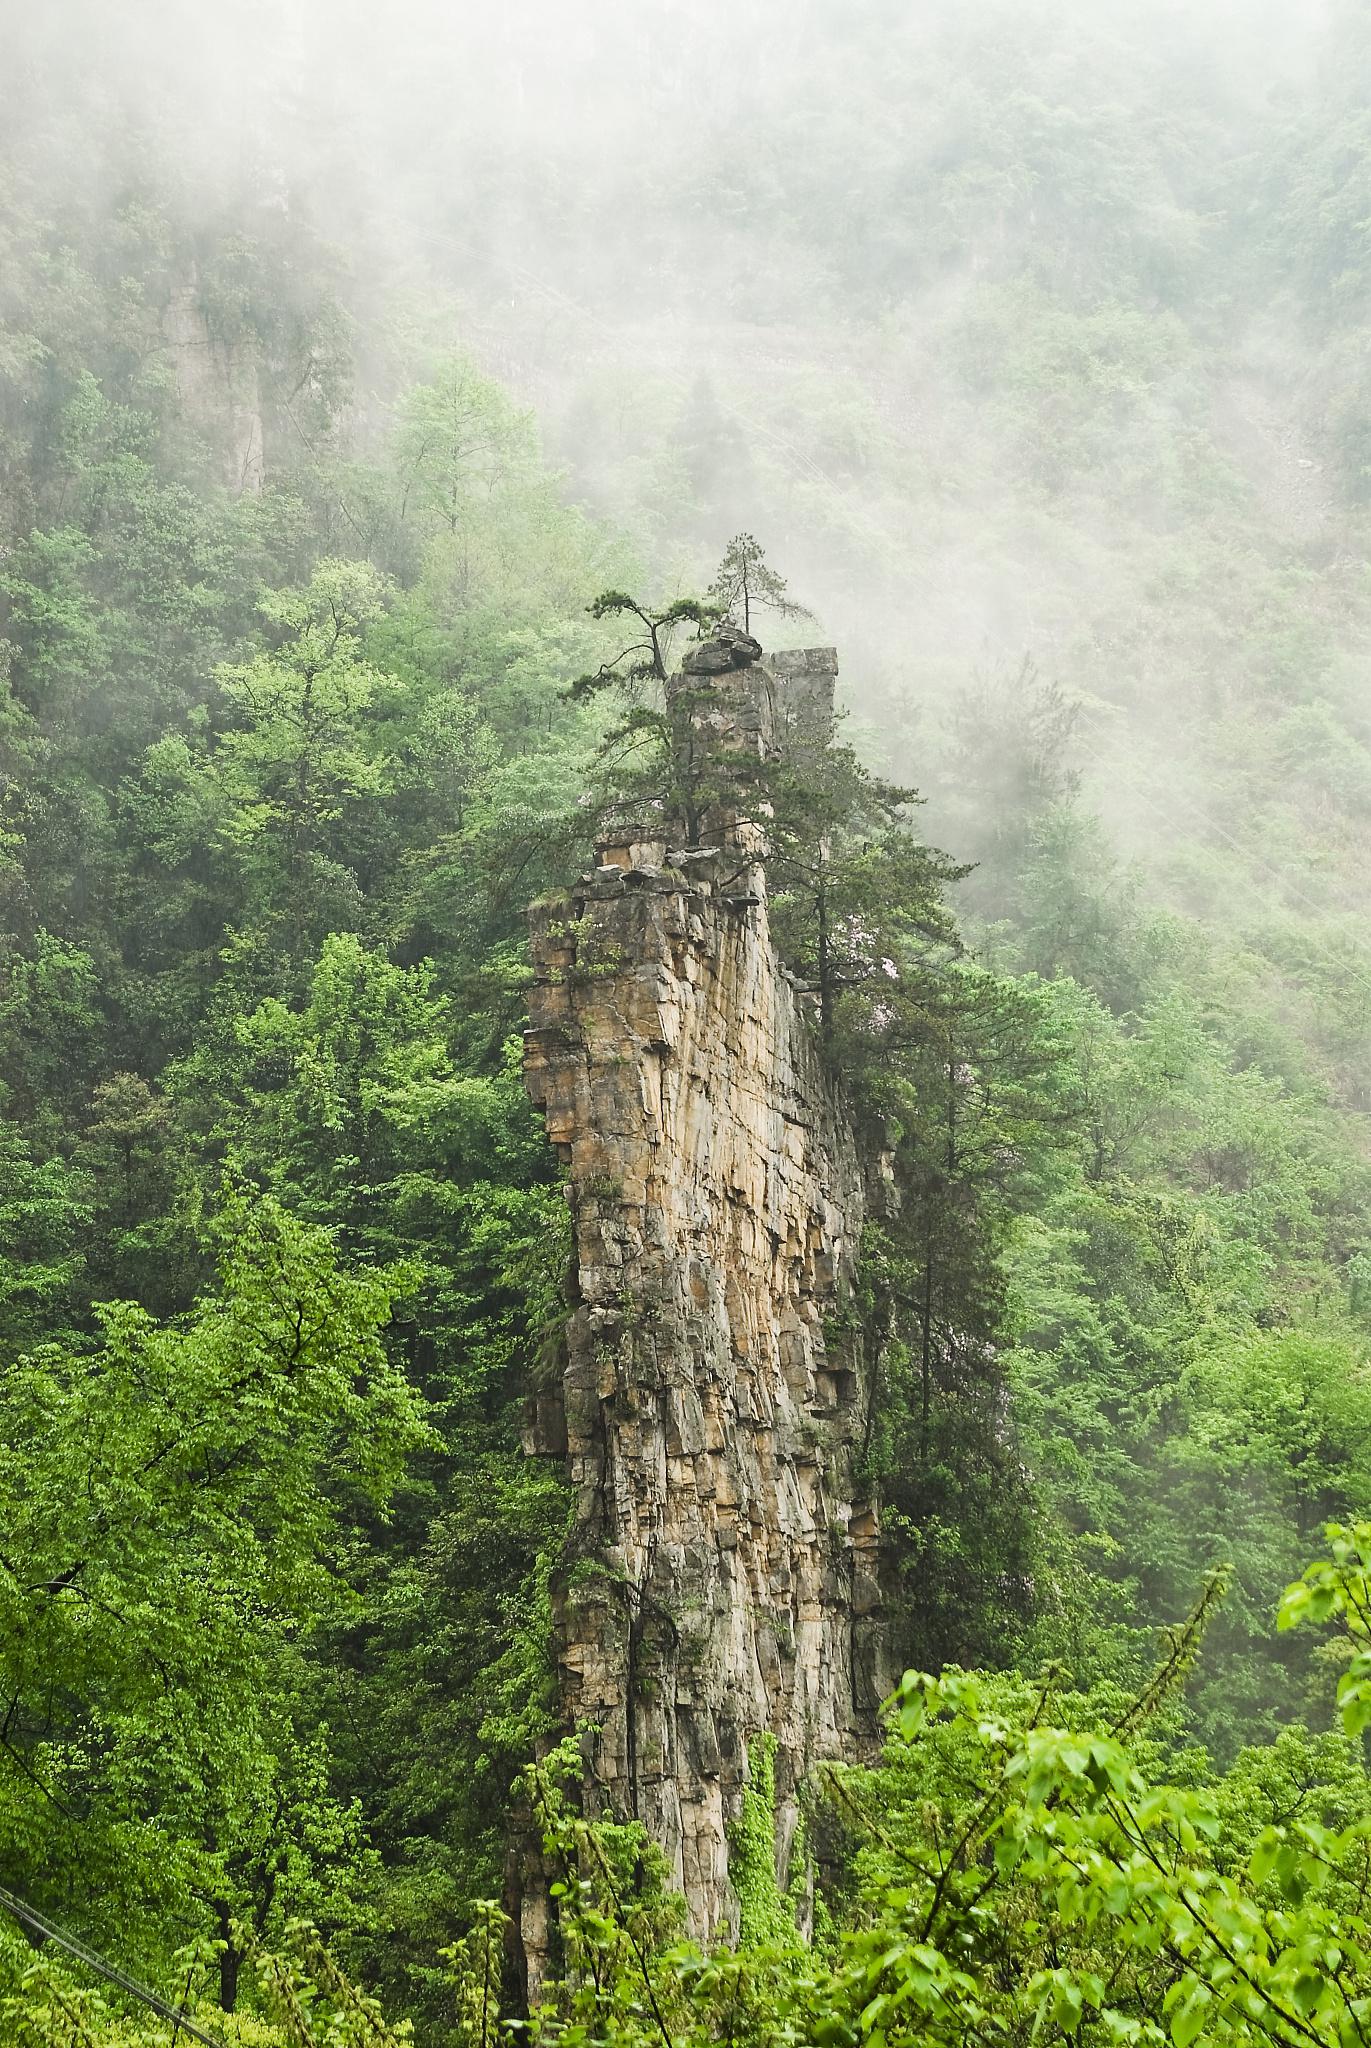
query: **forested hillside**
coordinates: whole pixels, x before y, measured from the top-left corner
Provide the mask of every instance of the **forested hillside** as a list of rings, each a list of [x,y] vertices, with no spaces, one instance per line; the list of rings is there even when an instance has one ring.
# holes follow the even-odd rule
[[[1364,2041],[1371,2032],[1364,1737],[1371,1535],[1324,1537],[1371,1516],[1371,597],[1365,560],[1371,490],[1371,35],[1357,8],[888,7],[588,8],[579,34],[516,9],[499,26],[343,7],[279,22],[242,2],[212,20],[14,19],[0,180],[0,1885],[228,2044],[492,2043],[512,1815],[561,1871],[563,1981],[530,2038],[548,2042]],[[529,905],[585,868],[600,816],[659,796],[680,768],[652,661],[631,677],[638,613],[679,657],[727,613],[770,645],[837,641],[848,710],[836,749],[768,790],[778,937],[898,1198],[863,1238],[859,1313],[877,1374],[864,1465],[884,1505],[891,1625],[904,1682],[885,1770],[833,1772],[786,1874],[769,1868],[765,1756],[756,1756],[739,1951],[694,1957],[634,1830],[581,1819],[556,1709],[548,1608],[570,1504],[554,1465],[521,1453],[523,1409],[560,1345],[569,1229],[559,1165],[520,1081]],[[99,2048],[172,2041],[174,2027],[8,1921],[0,1929],[4,2038]]]

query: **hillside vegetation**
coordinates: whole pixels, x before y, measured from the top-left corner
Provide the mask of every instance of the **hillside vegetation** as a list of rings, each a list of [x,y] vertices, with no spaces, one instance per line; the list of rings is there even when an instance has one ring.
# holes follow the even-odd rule
[[[134,90],[108,23],[77,53],[35,21],[0,95],[0,1883],[229,2043],[495,2042],[504,1843],[517,1778],[563,1864],[564,1980],[530,2038],[546,2042],[1361,2042],[1371,2036],[1364,1698],[1371,1501],[1371,595],[1365,560],[1371,505],[1371,32],[1352,7],[1304,27],[1254,1],[1190,24],[1166,10],[749,8],[728,64],[718,19],[645,27],[606,2],[583,51],[492,35],[444,101],[452,44],[353,18],[297,104],[279,79],[254,96],[257,144],[230,160],[174,71]],[[597,807],[664,787],[674,768],[651,688],[574,690],[625,645],[607,590],[659,606],[708,592],[730,542],[752,531],[809,615],[753,619],[765,643],[838,642],[849,709],[836,751],[775,797],[777,931],[817,987],[816,859],[838,935],[823,1036],[861,1114],[884,1129],[904,1199],[864,1245],[863,1299],[880,1371],[867,1456],[885,1502],[900,1661],[888,1765],[821,1785],[791,1872],[754,1871],[738,1953],[692,1956],[633,1830],[586,1826],[557,1757],[547,1591],[569,1510],[558,1478],[518,1450],[523,1398],[557,1347],[568,1226],[557,1165],[519,1081],[527,903],[584,867]],[[102,2048],[173,2040],[155,2016],[5,1925],[0,1970],[8,2039]],[[370,105],[355,83],[388,33],[417,74]]]

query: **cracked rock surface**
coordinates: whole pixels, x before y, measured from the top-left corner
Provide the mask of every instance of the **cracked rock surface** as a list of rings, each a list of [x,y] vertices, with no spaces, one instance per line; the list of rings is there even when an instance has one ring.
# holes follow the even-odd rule
[[[863,1173],[848,1114],[820,1059],[806,999],[782,966],[768,933],[765,869],[748,834],[723,826],[718,844],[678,856],[647,827],[623,828],[569,898],[531,913],[536,984],[526,1049],[527,1084],[568,1167],[574,1255],[563,1383],[530,1404],[527,1449],[564,1459],[575,1493],[573,1532],[554,1589],[561,1699],[568,1724],[594,1724],[585,1746],[591,1804],[640,1819],[664,1851],[696,1937],[737,1931],[728,1837],[747,1777],[749,1744],[764,1730],[777,1737],[777,1854],[784,1875],[802,1776],[822,1756],[854,1756],[870,1738],[881,1688],[876,1514],[855,1488],[854,1446],[865,1410],[861,1354],[849,1301],[864,1204]],[[756,694],[737,705],[739,724],[766,732],[776,710],[777,675],[758,666]]]

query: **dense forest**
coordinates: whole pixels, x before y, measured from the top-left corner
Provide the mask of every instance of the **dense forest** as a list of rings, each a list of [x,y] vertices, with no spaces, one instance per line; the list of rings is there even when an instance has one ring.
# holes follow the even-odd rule
[[[487,26],[414,7],[269,10],[51,9],[9,28],[0,177],[0,1905],[0,2013],[15,2043],[137,2048],[189,2037],[254,2048],[546,2043],[1365,2042],[1371,2035],[1371,1143],[1371,583],[1371,30],[1357,7],[801,4],[659,9],[595,0],[556,28],[521,6]],[[881,1131],[902,1199],[864,1238],[859,1301],[879,1375],[865,1458],[883,1504],[900,1666],[884,1764],[827,1773],[788,1873],[771,1867],[765,1751],[738,1832],[740,1941],[701,1955],[635,1826],[582,1814],[549,1658],[549,1595],[570,1505],[555,1468],[521,1454],[524,1399],[558,1341],[568,1237],[560,1167],[520,1081],[529,905],[583,869],[601,812],[657,793],[679,768],[654,661],[623,658],[645,616],[677,657],[725,616],[774,644],[837,642],[846,710],[835,746],[770,788],[777,929],[863,1128]],[[511,2005],[501,1905],[512,1813],[533,1814],[555,1868],[563,1973],[531,2018]],[[158,2013],[54,1935],[155,1991]]]

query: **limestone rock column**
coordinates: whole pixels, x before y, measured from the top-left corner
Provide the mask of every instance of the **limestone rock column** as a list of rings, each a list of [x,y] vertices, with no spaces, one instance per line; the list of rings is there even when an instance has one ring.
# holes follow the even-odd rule
[[[591,1803],[640,1819],[665,1852],[696,1937],[737,1930],[728,1837],[747,1778],[749,1746],[765,1730],[777,1737],[778,1857],[788,1852],[800,1780],[820,1757],[854,1755],[872,1739],[879,1686],[874,1511],[854,1476],[863,1361],[849,1299],[864,1208],[862,1163],[843,1094],[821,1063],[808,1004],[782,965],[769,935],[764,861],[757,838],[723,820],[711,845],[680,847],[675,820],[648,819],[602,841],[596,865],[564,899],[531,912],[535,982],[526,1050],[527,1085],[567,1166],[574,1252],[563,1386],[530,1410],[529,1449],[564,1458],[575,1496],[573,1531],[555,1583],[555,1630],[562,1702],[568,1725],[583,1727]],[[774,746],[789,675],[805,676],[805,717],[833,680],[831,649],[760,663],[734,640],[708,651],[701,714],[728,748]]]

